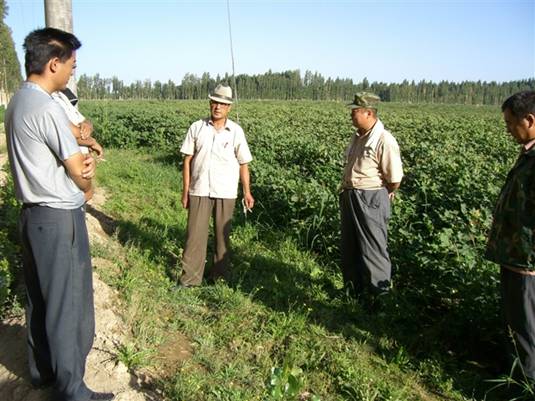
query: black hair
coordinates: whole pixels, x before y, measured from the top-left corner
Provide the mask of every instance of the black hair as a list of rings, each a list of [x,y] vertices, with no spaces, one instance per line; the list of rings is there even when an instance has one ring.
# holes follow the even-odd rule
[[[523,91],[515,94],[510,97],[503,103],[501,108],[503,113],[505,110],[509,110],[514,117],[519,118],[523,118],[530,114],[535,115],[535,91]]]
[[[25,39],[23,46],[25,50],[25,68],[27,76],[34,74],[41,74],[49,60],[56,57],[58,57],[62,63],[69,59],[74,51],[81,47],[81,43],[73,34],[54,28],[49,27],[32,31]]]

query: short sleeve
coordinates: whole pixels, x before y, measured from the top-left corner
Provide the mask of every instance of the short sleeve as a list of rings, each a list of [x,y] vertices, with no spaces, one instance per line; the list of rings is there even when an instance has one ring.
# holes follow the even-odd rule
[[[384,180],[389,183],[400,183],[403,177],[403,171],[399,145],[393,136],[389,135],[385,135],[382,148],[382,153],[380,161],[380,165]]]
[[[245,137],[245,135],[241,127],[237,127],[236,131],[235,148],[236,159],[237,159],[239,164],[245,164],[251,162],[253,159]]]
[[[74,105],[72,105],[68,98],[64,94],[60,92],[55,92],[51,95],[54,99],[61,107],[66,114],[68,118],[71,123],[77,126],[83,122],[85,118]]]
[[[74,136],[71,131],[68,118],[61,107],[55,102],[50,102],[50,106],[45,111],[42,116],[41,127],[41,133],[43,140],[56,155],[59,159],[63,161],[68,159],[75,154],[81,152]]]
[[[188,130],[186,134],[186,136],[180,150],[181,153],[185,155],[193,155],[195,150],[195,133],[194,124],[192,124]]]

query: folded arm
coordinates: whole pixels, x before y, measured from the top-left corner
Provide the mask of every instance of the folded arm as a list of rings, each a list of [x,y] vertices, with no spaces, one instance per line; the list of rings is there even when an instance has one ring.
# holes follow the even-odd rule
[[[71,156],[63,162],[68,174],[78,187],[84,194],[86,201],[91,199],[93,194],[92,189],[92,179],[94,176],[96,169],[96,163],[94,158],[89,155],[85,155],[85,156],[78,152]]]

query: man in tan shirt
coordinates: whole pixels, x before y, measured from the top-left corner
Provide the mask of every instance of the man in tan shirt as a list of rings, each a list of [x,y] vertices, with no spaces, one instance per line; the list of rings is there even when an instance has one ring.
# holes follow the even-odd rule
[[[389,290],[391,278],[391,265],[387,247],[387,228],[390,215],[390,202],[400,185],[403,174],[399,148],[396,140],[377,117],[377,104],[380,100],[378,96],[368,93],[358,93],[350,105],[352,121],[356,131],[347,150],[340,198],[341,220],[341,266],[345,285],[352,290],[357,298],[369,295],[373,297]]]

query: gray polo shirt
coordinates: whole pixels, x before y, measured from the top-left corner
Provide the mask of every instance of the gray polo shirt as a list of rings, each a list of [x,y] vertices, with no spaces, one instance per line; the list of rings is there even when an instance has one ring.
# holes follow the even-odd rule
[[[77,143],[69,127],[69,121],[65,113],[49,94],[36,84],[31,82],[24,82],[19,90],[10,101],[5,114],[5,127],[10,165],[14,180],[16,195],[18,199],[24,203],[36,204],[61,209],[73,209],[84,205],[84,195],[74,182],[69,176],[62,162],[80,151]]]

